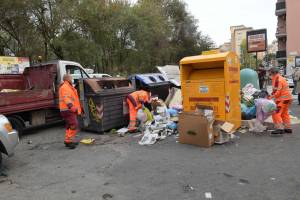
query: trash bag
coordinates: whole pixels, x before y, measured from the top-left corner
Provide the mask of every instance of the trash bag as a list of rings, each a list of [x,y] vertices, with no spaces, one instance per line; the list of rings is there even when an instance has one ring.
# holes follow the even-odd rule
[[[241,112],[244,113],[247,111],[248,107],[243,103],[241,103]]]
[[[171,117],[174,117],[178,116],[178,111],[175,109],[169,109],[167,110],[168,112]]]
[[[172,130],[176,130],[177,128],[177,124],[174,122],[170,122],[167,124],[167,128]]]
[[[242,98],[242,103],[246,105],[247,107],[251,107],[255,105],[253,96],[245,95],[243,95]]]
[[[148,121],[153,121],[153,116],[149,110],[150,109],[144,108],[143,109],[139,109],[137,115],[137,120],[141,122],[142,123],[144,123]]]
[[[255,106],[249,107],[246,106],[242,104],[243,106],[242,115],[242,119],[245,120],[250,120],[256,117],[256,108]]]
[[[137,113],[137,120],[141,122],[141,123],[145,123],[147,120],[147,114],[141,109],[139,109]]]
[[[250,83],[248,84],[243,88],[242,89],[243,94],[246,96],[253,96],[255,92],[260,91],[254,87],[253,84]]]
[[[276,103],[272,100],[265,99],[263,103],[262,108],[263,112],[267,113],[271,113],[277,110],[277,108]]]
[[[256,117],[259,122],[260,120],[260,123],[263,123],[268,117],[272,115],[274,111],[276,111],[277,108],[275,102],[273,100],[263,99],[265,98],[260,98],[255,100],[256,110]]]
[[[256,108],[257,107],[253,106],[249,108],[248,107],[245,113],[246,115],[254,118],[256,117]]]
[[[267,127],[262,124],[262,122],[256,119],[253,119],[251,122],[252,124],[250,129],[248,129],[252,132],[261,133],[267,130]]]

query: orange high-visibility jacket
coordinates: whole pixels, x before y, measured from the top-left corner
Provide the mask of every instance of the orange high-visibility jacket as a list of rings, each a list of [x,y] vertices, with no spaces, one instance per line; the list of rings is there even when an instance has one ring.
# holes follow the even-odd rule
[[[70,109],[70,105],[73,106],[75,106],[77,108],[78,114],[81,114],[82,111],[77,91],[68,81],[64,81],[64,83],[62,83],[59,89],[59,105],[60,111],[65,111]]]
[[[138,109],[142,107],[141,101],[142,102],[149,102],[150,100],[150,94],[147,92],[143,90],[138,90],[140,91],[136,91],[128,95],[127,98],[133,105],[136,109]]]
[[[280,75],[281,74],[276,74],[276,75],[272,77],[272,84],[273,90],[272,95],[275,99],[276,102],[280,101],[291,100],[292,98],[292,96],[289,87],[288,83],[285,78]]]

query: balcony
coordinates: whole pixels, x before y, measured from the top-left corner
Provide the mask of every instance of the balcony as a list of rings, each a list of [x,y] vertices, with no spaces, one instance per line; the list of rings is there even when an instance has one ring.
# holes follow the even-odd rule
[[[276,54],[276,59],[279,60],[285,60],[286,58],[287,53],[286,52],[285,50],[281,51],[277,51]]]
[[[280,2],[276,3],[276,13],[275,11],[276,16],[281,16],[286,14],[286,2]]]
[[[276,34],[276,36],[279,40],[279,38],[283,38],[287,37],[286,26],[278,26],[277,29]]]

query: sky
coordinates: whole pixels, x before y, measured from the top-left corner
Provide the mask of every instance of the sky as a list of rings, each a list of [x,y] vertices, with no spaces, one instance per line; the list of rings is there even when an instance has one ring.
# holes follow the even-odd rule
[[[277,19],[275,15],[275,5],[277,0],[184,0],[188,7],[188,9],[192,14],[198,21],[199,30],[201,30],[204,34],[208,34],[216,44],[218,46],[224,43],[230,41],[230,26],[241,25],[249,26],[255,29],[267,28],[268,34],[268,41],[269,45],[275,38],[275,34],[277,25]]]

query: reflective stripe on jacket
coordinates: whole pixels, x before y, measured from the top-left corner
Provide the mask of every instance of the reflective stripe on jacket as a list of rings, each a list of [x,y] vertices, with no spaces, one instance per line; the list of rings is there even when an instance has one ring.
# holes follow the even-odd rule
[[[141,101],[142,102],[149,102],[150,100],[150,94],[147,92],[143,90],[138,90],[140,91],[136,91],[128,95],[127,98],[133,105],[136,109],[138,109],[142,107]]]
[[[59,105],[60,111],[65,111],[70,109],[70,106],[74,106],[77,108],[78,114],[81,114],[82,111],[77,91],[68,81],[64,81],[64,83],[62,83],[59,89]]]
[[[280,75],[281,74],[277,74],[272,77],[272,84],[273,90],[272,95],[275,99],[276,102],[279,101],[291,100],[292,98],[292,96],[289,87],[288,83],[285,78]]]

